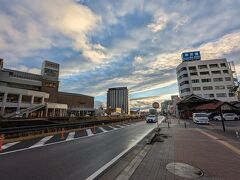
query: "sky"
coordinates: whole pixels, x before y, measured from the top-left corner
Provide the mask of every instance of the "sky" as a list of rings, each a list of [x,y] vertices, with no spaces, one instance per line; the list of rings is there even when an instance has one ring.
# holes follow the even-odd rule
[[[153,0],[66,0],[0,0],[0,57],[4,59],[4,66],[6,67],[39,74],[42,61],[47,60],[60,63],[60,91],[65,91],[95,96],[96,105],[106,102],[106,92],[109,87],[127,86],[129,89],[132,108],[149,108],[153,101],[161,102],[178,93],[175,68],[181,61],[181,52],[200,50],[203,59],[226,58],[230,61],[234,61],[238,74],[240,74],[240,0]]]

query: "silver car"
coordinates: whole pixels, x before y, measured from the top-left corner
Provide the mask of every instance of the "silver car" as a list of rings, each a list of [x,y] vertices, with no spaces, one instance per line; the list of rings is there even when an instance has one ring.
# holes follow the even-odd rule
[[[222,116],[223,116],[223,120],[238,120],[239,118],[237,114],[233,113],[223,113]],[[213,120],[217,120],[221,121],[222,120],[220,115],[213,117]]]

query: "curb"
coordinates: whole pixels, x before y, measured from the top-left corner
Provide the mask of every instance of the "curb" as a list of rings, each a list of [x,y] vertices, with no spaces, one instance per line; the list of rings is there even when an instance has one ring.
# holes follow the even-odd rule
[[[96,179],[102,175],[108,170],[122,158],[129,152],[140,142],[149,134],[156,129],[154,128],[150,130],[146,133],[137,141],[131,146],[119,154],[114,158],[99,169],[87,178],[85,179],[88,180],[92,180]],[[165,116],[161,122],[165,120],[166,117]],[[157,126],[159,127],[159,126],[161,123]]]

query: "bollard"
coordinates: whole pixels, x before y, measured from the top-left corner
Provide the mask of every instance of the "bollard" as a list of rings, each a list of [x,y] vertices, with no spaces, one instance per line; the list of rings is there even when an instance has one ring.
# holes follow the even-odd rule
[[[239,134],[237,130],[236,133],[236,137],[239,138]]]
[[[170,126],[168,121],[168,123],[168,129]]]
[[[186,129],[186,122],[184,122],[184,126]]]

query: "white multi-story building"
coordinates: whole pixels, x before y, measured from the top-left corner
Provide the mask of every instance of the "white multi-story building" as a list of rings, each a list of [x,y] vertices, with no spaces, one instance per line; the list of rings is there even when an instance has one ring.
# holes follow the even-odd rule
[[[127,87],[120,87],[116,88],[109,88],[107,94],[107,107],[110,108],[121,108],[122,112],[122,113],[127,114],[129,113],[129,104],[128,95],[128,91]]]
[[[179,92],[180,97],[183,98],[189,95],[194,94],[204,98],[211,99],[217,99],[221,101],[225,101],[229,102],[238,100],[235,94],[231,90],[234,86],[234,81],[233,72],[229,64],[226,59],[215,59],[211,60],[202,60],[184,61],[176,67]]]

